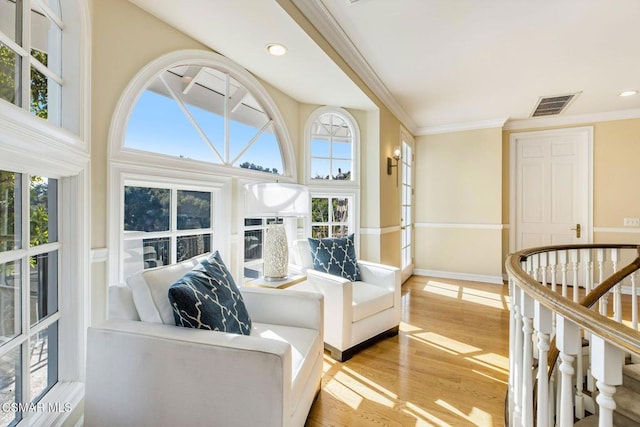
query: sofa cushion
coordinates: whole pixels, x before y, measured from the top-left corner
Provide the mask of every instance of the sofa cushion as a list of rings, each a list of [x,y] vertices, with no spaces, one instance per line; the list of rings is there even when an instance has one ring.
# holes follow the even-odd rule
[[[168,298],[172,306],[176,325],[186,327],[219,331],[248,335],[251,331],[251,321],[241,294],[232,277],[217,251],[208,258],[202,261],[189,272],[170,287],[168,291]]]
[[[132,291],[134,303],[141,320],[147,322],[175,325],[175,321],[172,308],[167,297],[168,290],[172,284],[182,277],[198,264],[197,258],[192,258],[176,264],[144,270],[127,278],[127,283]]]
[[[353,284],[352,299],[353,297],[352,308],[353,322],[355,322],[392,307],[394,303],[394,294],[391,290],[364,282],[354,282]]]
[[[352,234],[346,237],[338,238],[308,239],[313,265],[315,270],[343,277],[351,281],[356,281],[360,280],[360,275],[355,252],[354,235]]]
[[[125,320],[140,321],[140,318],[136,309],[132,294],[131,288],[127,286],[113,285],[108,287],[107,292],[108,292],[107,319],[112,320],[118,319]]]

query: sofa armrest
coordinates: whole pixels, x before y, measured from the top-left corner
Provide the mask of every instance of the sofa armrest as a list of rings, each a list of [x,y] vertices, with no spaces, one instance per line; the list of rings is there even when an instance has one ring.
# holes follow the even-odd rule
[[[215,420],[216,425],[260,425],[279,426],[286,425],[290,416],[291,350],[287,343],[262,338],[134,321],[109,321],[101,326],[88,328],[85,404],[85,426],[135,425],[140,426],[175,425],[208,426]],[[251,411],[246,411],[246,402],[249,396],[261,396],[251,400]]]
[[[400,289],[401,283],[400,269],[396,267],[365,261],[358,261],[358,265],[361,275],[361,280],[370,284],[378,286],[382,286],[390,290]]]
[[[241,292],[250,317],[254,322],[300,327],[322,331],[323,323],[323,295],[307,293],[301,293],[286,289],[275,290],[247,287],[242,287]]]

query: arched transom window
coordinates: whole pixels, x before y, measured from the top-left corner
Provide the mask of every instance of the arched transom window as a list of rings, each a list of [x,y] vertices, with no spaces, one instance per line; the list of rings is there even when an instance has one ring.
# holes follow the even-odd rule
[[[355,160],[356,135],[354,123],[346,113],[338,109],[321,110],[312,121],[309,132],[310,154],[310,180],[316,180],[356,181]]]
[[[142,92],[130,114],[123,148],[149,152],[186,159],[259,171],[280,175],[285,171],[282,153],[274,120],[254,94],[229,72],[209,66],[193,64],[173,66],[159,73]]]

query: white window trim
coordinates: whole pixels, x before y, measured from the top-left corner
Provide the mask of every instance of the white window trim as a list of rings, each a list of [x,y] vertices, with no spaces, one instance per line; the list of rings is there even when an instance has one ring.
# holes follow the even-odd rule
[[[211,242],[212,249],[219,251],[224,260],[231,254],[230,247],[229,235],[220,224],[230,224],[231,218],[231,206],[222,201],[231,200],[232,179],[228,177],[220,177],[213,174],[204,175],[199,172],[191,172],[176,170],[163,170],[154,166],[134,165],[126,163],[112,162],[110,168],[110,179],[108,184],[109,204],[107,215],[109,219],[109,266],[108,283],[124,283],[122,259],[124,239],[122,237],[122,226],[124,219],[124,185],[146,184],[166,188],[175,188],[191,190],[209,191],[213,192],[213,238]]]
[[[114,111],[109,134],[110,159],[133,163],[148,162],[166,168],[200,171],[206,173],[215,173],[226,176],[230,175],[258,179],[257,177],[266,173],[230,166],[179,158],[127,148],[124,145],[129,116],[135,107],[138,97],[151,81],[167,69],[182,65],[200,65],[218,69],[229,74],[252,93],[265,109],[268,116],[273,120],[283,157],[283,175],[273,175],[274,178],[293,178],[297,177],[295,154],[287,126],[277,106],[269,94],[256,78],[243,68],[229,59],[213,52],[198,50],[181,50],[164,55],[146,65],[130,82],[123,92]]]
[[[350,215],[349,234],[354,234],[354,241],[356,250],[356,254],[359,254],[360,234],[360,224],[359,220],[360,202],[360,190],[342,187],[332,186],[334,187],[326,186],[322,188],[310,188],[310,203],[313,198],[326,197],[336,198],[347,197],[351,198],[353,206],[350,206]],[[306,235],[311,237],[312,225],[312,213],[310,213],[305,222]]]
[[[360,183],[360,132],[358,123],[351,113],[344,108],[331,106],[323,106],[313,111],[309,116],[305,124],[304,159],[305,170],[304,171],[304,181],[309,186],[325,187],[330,186],[340,186],[340,188],[355,187],[359,187]],[[335,180],[323,180],[311,178],[311,132],[313,124],[322,114],[332,113],[342,116],[351,128],[353,133],[352,154],[352,179],[347,181]]]

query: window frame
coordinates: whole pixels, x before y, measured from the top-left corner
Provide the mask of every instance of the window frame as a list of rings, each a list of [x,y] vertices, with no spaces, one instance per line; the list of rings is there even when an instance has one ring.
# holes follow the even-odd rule
[[[359,187],[360,183],[360,132],[358,123],[351,113],[344,108],[332,106],[323,106],[313,111],[309,116],[305,125],[305,139],[304,143],[305,151],[305,183],[310,187],[314,186],[323,187],[329,186],[352,187]],[[314,123],[320,116],[331,113],[339,116],[350,126],[352,133],[352,169],[351,180],[320,179],[316,179],[311,176],[312,172],[312,128]]]
[[[64,410],[60,412],[50,411],[29,412],[18,425],[61,425],[70,417],[75,416],[84,394],[86,334],[91,312],[90,291],[91,287],[90,234],[90,163],[88,134],[90,134],[91,58],[90,14],[87,2],[75,0],[60,0],[61,14],[66,19],[61,44],[62,85],[61,93],[60,125],[35,117],[27,108],[8,102],[0,99],[0,169],[9,171],[58,179],[58,241],[61,245],[58,255],[58,381],[39,401],[43,404],[61,405]]]
[[[329,198],[333,199],[340,198],[349,198],[351,204],[348,223],[349,230],[349,234],[353,234],[356,249],[356,253],[359,253],[360,231],[359,217],[360,199],[360,189],[348,189],[342,188],[330,187],[328,188],[310,188],[310,202],[311,204],[314,198]],[[310,237],[312,236],[312,227],[314,223],[312,221],[312,210],[310,206],[310,215],[305,220],[306,235]],[[328,226],[331,227],[331,221]]]
[[[109,140],[111,159],[127,162],[142,162],[154,164],[161,168],[180,169],[220,175],[239,177],[256,180],[267,179],[271,176],[282,180],[293,179],[297,176],[295,154],[287,126],[277,106],[269,94],[257,79],[246,70],[226,57],[213,52],[198,50],[181,50],[161,56],[143,67],[129,83],[123,92],[114,112]],[[190,159],[183,159],[172,156],[129,148],[124,145],[128,123],[128,119],[136,104],[139,96],[151,82],[167,69],[184,65],[194,65],[214,68],[226,73],[241,84],[260,102],[268,116],[272,119],[282,155],[283,167],[282,176],[228,165],[204,162]]]
[[[124,283],[126,279],[123,259],[125,240],[132,240],[124,238],[124,188],[129,185],[154,187],[175,190],[200,191],[212,192],[212,223],[210,228],[205,230],[212,230],[211,249],[219,251],[224,259],[228,259],[230,252],[228,235],[223,232],[219,224],[230,223],[230,210],[225,207],[223,200],[231,200],[231,178],[211,177],[205,181],[199,173],[192,173],[180,171],[170,171],[162,170],[160,174],[157,168],[151,166],[127,165],[114,162],[111,166],[111,179],[108,191],[110,195],[109,224],[110,229],[116,231],[109,233],[110,237],[109,266],[109,283]],[[159,233],[175,236],[190,234],[192,230],[173,230],[171,226],[169,231]],[[138,236],[145,232],[134,232]],[[172,225],[175,219],[169,217]]]

